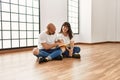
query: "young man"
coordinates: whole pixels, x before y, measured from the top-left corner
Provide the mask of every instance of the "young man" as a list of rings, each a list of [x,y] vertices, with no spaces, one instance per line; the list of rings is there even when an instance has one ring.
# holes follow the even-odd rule
[[[39,34],[38,43],[38,48],[34,48],[33,50],[33,54],[38,57],[39,57],[39,63],[46,62],[56,58],[62,59],[62,55],[61,57],[62,53],[66,50],[65,49],[64,47],[57,47],[62,44],[64,44],[60,42],[56,42],[56,40],[57,36],[55,32],[56,30],[56,28],[54,24],[50,23],[47,25],[47,30],[42,32]]]

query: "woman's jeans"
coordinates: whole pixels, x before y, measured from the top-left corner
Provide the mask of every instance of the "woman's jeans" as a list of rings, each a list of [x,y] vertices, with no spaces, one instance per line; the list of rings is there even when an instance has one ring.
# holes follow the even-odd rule
[[[79,53],[81,49],[79,48],[81,47],[74,47],[73,49],[73,53],[71,54]],[[69,55],[69,51],[67,49],[63,54],[63,56],[68,57]]]
[[[62,55],[62,50],[61,49],[57,47],[58,48],[46,50],[44,49],[39,49],[39,54],[35,56],[40,57],[45,57],[43,58],[48,57],[50,60],[55,58],[61,55]]]

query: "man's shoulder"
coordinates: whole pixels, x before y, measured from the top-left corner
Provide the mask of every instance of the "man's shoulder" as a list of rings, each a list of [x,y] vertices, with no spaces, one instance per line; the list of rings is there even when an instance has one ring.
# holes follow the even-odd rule
[[[43,31],[38,34],[40,35],[45,35],[46,33],[47,32]]]
[[[41,31],[43,32],[39,33],[39,37],[44,37],[45,39],[46,35],[46,32],[45,31]]]

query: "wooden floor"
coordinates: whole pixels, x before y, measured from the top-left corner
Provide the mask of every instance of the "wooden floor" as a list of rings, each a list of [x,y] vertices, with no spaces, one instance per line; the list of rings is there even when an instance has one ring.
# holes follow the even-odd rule
[[[36,61],[36,57],[32,55],[32,51],[19,52],[13,53],[0,54],[0,80],[120,80],[120,43],[103,43],[105,44],[87,45],[79,45],[81,48],[81,53],[80,51],[81,56],[81,60],[79,59],[75,59],[65,58],[61,61],[51,61],[46,63],[40,64],[39,65]]]

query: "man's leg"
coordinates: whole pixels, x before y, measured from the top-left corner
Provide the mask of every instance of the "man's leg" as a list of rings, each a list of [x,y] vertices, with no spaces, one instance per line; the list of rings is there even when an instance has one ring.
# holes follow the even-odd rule
[[[59,48],[55,48],[57,49],[52,49],[52,51],[47,57],[48,60],[51,60],[56,58],[57,57],[62,55],[62,50]]]
[[[39,59],[39,63],[46,62],[48,61],[44,58],[47,57],[49,54],[49,52],[45,51],[47,50],[41,49],[39,50],[38,48],[34,48],[33,51],[33,56],[34,54],[37,58],[37,62]]]
[[[39,57],[43,56],[42,57],[41,59],[40,57],[39,63],[46,62],[50,60],[55,59],[55,58],[60,56],[61,54],[62,56],[62,52],[65,51],[65,48],[58,48],[54,49],[51,49],[46,51],[45,49],[41,49],[39,50],[39,54],[36,55]],[[60,61],[60,58],[59,59]],[[62,59],[61,58],[61,60],[62,60]]]
[[[52,49],[47,51],[45,50],[40,50],[40,54],[37,55],[42,56],[44,57],[40,58],[39,63],[47,62],[54,59],[55,58],[61,55],[62,54],[62,50],[59,48],[55,48],[57,49]]]
[[[45,49],[40,49],[39,52],[38,56],[40,57],[44,57],[44,58],[48,56],[50,54],[48,50],[47,52]]]
[[[52,59],[56,60],[62,60],[63,59],[63,55],[62,54],[58,56]],[[60,47],[60,48],[62,51],[62,53],[65,52],[66,48],[67,47],[62,46],[64,47]]]
[[[34,50],[31,52],[33,52],[33,56],[34,54],[38,59],[39,49],[37,47],[32,49]]]
[[[48,62],[50,60],[49,57],[48,57],[51,52],[51,50],[40,49],[39,52],[38,56],[40,57],[39,62],[39,63]]]
[[[49,51],[48,53],[45,49],[41,49],[39,50],[38,48],[34,48],[33,50],[33,54],[37,57],[47,57],[49,55]]]
[[[34,55],[37,55],[39,53],[39,49],[37,47],[32,49],[34,50],[32,51]]]

